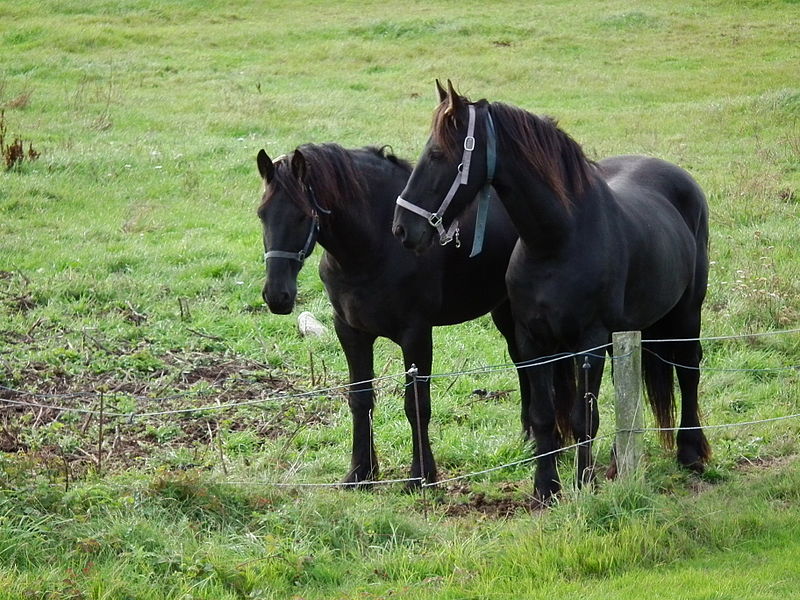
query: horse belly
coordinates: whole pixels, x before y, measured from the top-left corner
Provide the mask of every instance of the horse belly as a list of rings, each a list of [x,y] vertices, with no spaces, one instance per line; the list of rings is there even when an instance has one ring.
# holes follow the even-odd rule
[[[475,319],[490,312],[500,304],[506,297],[505,285],[501,282],[483,280],[477,283],[473,280],[464,279],[457,285],[444,288],[439,308],[433,322],[435,326],[456,324]]]
[[[659,236],[653,236],[648,246],[649,252],[644,249],[635,255],[639,259],[633,261],[628,271],[621,310],[621,322],[611,330],[630,329],[643,329],[649,327],[671,311],[681,299],[692,284],[694,276],[695,252],[693,240],[679,236],[664,240],[659,240]],[[675,239],[682,240],[676,244]]]

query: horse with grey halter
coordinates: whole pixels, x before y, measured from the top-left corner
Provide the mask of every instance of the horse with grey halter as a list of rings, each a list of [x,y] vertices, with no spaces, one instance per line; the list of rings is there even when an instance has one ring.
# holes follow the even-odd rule
[[[520,358],[529,366],[540,356],[578,352],[607,344],[613,331],[641,330],[645,339],[669,338],[673,341],[644,345],[643,366],[646,389],[660,428],[674,428],[673,367],[681,390],[680,430],[677,435],[677,460],[689,469],[702,470],[711,450],[700,427],[698,404],[700,314],[708,277],[708,209],[703,191],[686,171],[662,160],[639,156],[618,156],[595,162],[588,160],[579,145],[553,122],[513,106],[484,100],[473,102],[456,93],[449,81],[447,91],[437,83],[440,98],[430,138],[397,203],[393,230],[404,246],[420,254],[430,246],[438,230],[425,215],[435,214],[434,222],[443,229],[472,206],[477,193],[491,181],[520,235],[510,261],[506,277]],[[560,386],[558,372],[549,363],[526,367],[531,397],[526,403],[538,452],[535,486],[537,495],[545,502],[561,489],[554,456],[560,442],[556,416],[561,399],[552,391]],[[598,426],[597,398],[604,364],[604,354],[587,352],[578,359],[589,368],[581,378],[571,415],[573,436],[582,444],[578,451],[578,483],[590,480],[594,469],[590,445]],[[470,153],[471,173],[464,179],[465,154]],[[671,429],[662,436],[669,445],[674,441]],[[460,183],[447,187],[452,173]]]
[[[473,241],[475,211],[465,210],[464,222],[430,252],[420,256],[407,252],[390,232],[395,200],[412,170],[409,164],[380,148],[345,149],[335,144],[307,144],[273,162],[262,149],[256,161],[266,189],[258,213],[262,223],[267,272],[263,295],[272,313],[289,314],[295,304],[297,275],[317,241],[324,249],[318,269],[334,310],[334,326],[350,369],[348,399],[353,421],[353,442],[350,468],[343,481],[347,483],[369,482],[378,478],[378,462],[373,441],[371,414],[374,407],[373,345],[377,337],[386,337],[401,346],[406,371],[416,364],[419,375],[417,390],[406,384],[405,411],[412,429],[413,451],[411,478],[433,482],[438,474],[429,439],[430,397],[428,377],[432,367],[432,327],[465,322],[490,312],[496,325],[506,339],[512,361],[518,359],[504,280],[506,269],[517,235],[504,209],[493,194],[483,215],[487,241],[481,245]],[[531,432],[527,406],[521,410],[524,431]],[[472,258],[459,242],[473,240]],[[523,391],[528,382],[520,378]]]

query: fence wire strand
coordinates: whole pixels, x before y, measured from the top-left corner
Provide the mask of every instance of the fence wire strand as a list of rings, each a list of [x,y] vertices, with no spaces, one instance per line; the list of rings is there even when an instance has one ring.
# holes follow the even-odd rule
[[[745,334],[734,334],[718,336],[714,336],[691,338],[677,338],[655,339],[643,339],[642,343],[658,343],[681,342],[688,342],[697,341],[701,342],[710,341],[718,341],[740,339],[745,339],[788,334],[800,333],[800,327],[794,329],[765,331]]]
[[[398,374],[381,376],[372,379],[290,394],[282,394],[245,401],[157,411],[112,412],[9,398],[0,398],[0,404],[91,415],[102,415],[106,418],[134,419],[224,410],[273,402],[314,397],[391,380],[405,379],[405,386],[436,379],[531,368],[578,357],[592,356],[617,360],[625,356],[608,356],[594,353],[605,350],[613,344],[609,343],[573,353],[559,353],[513,364],[491,365],[466,370],[422,376],[410,371]],[[352,482],[335,482],[224,481],[229,484],[303,488],[334,488],[416,483],[424,489],[472,478],[529,463],[548,456],[614,437],[617,433],[672,432],[702,429],[709,430],[745,427],[800,418],[800,413],[775,417],[730,423],[687,427],[649,427],[617,430],[613,433],[578,442],[555,450],[481,470],[430,482],[418,477]],[[38,399],[68,400],[82,398],[114,397],[115,393],[93,391],[63,394],[27,392],[0,384],[0,390],[11,394]],[[800,333],[799,328],[786,330],[734,335],[693,338],[651,339],[642,340],[642,344],[743,339],[776,335]],[[766,368],[721,368],[684,365],[667,360],[651,349],[641,348],[669,365],[679,368],[705,371],[744,372],[799,371],[800,365]],[[120,393],[119,396],[139,401],[162,401],[212,394],[213,391],[204,390],[196,392],[189,391],[162,397],[145,396]]]

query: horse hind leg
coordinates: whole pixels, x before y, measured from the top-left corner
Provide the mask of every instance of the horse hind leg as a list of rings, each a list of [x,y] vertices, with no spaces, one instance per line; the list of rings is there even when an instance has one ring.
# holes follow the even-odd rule
[[[702,472],[711,455],[711,450],[700,423],[698,392],[702,349],[699,339],[699,314],[690,318],[675,309],[668,320],[662,320],[658,327],[645,332],[644,339],[674,338],[688,341],[673,341],[644,344],[643,367],[646,389],[659,427],[663,429],[661,437],[667,448],[677,444],[677,460],[682,466],[697,472]],[[673,373],[677,374],[681,395],[680,421],[677,434],[673,439],[673,430],[675,426],[675,404],[673,386]]]
[[[679,463],[688,469],[698,472],[702,472],[711,456],[711,449],[700,423],[698,392],[700,373],[699,366],[702,355],[702,348],[699,340],[689,342],[677,342],[674,354],[676,366],[678,381],[681,392],[681,411],[680,428],[677,434],[677,458]]]
[[[687,341],[674,343],[673,355],[681,394],[681,414],[680,429],[676,437],[678,449],[677,458],[680,464],[694,471],[702,472],[711,456],[711,449],[700,423],[698,392],[702,354],[702,347],[699,339],[701,326],[701,309],[707,286],[708,264],[706,234],[701,230],[699,234],[696,261],[695,280],[679,304],[670,314],[672,321],[678,325],[674,330]]]

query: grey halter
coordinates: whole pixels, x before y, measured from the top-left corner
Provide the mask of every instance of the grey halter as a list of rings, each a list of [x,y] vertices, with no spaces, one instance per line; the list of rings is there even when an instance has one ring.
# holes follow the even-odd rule
[[[452,222],[449,229],[445,229],[442,223],[443,216],[461,185],[468,184],[472,153],[475,147],[474,131],[476,118],[474,105],[470,104],[468,108],[469,113],[467,131],[463,144],[462,160],[458,167],[458,172],[439,209],[432,213],[408,201],[401,196],[397,197],[396,204],[426,219],[430,225],[438,231],[441,245],[445,245],[456,239],[456,247],[460,246],[459,233],[459,225],[457,219]],[[476,224],[472,250],[470,258],[481,252],[487,216],[489,195],[496,164],[496,137],[492,118],[487,110],[487,139],[486,143],[487,161],[487,180],[481,191],[476,217]]]
[[[319,218],[315,211],[312,216],[312,221],[309,233],[305,245],[301,250],[294,252],[279,250],[271,250],[264,253],[265,264],[269,258],[281,258],[295,260],[303,264],[305,260],[312,252],[316,242],[319,232]]]
[[[298,261],[302,265],[307,257],[312,253],[318,237],[320,229],[319,218],[319,213],[327,215],[331,214],[331,211],[323,208],[319,205],[312,187],[308,185],[309,196],[313,207],[311,213],[312,220],[308,236],[303,248],[296,252],[280,250],[271,250],[264,253],[265,264],[268,259],[273,258],[280,258]]]

